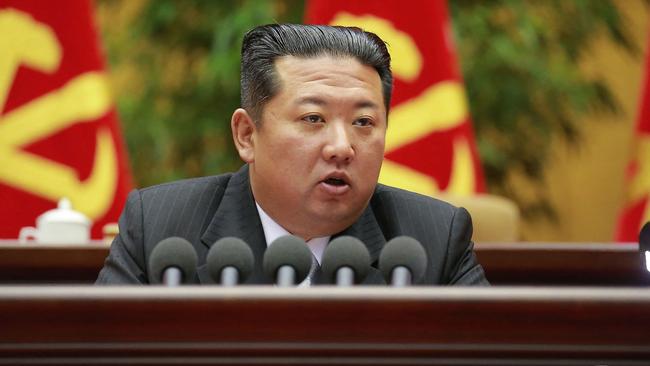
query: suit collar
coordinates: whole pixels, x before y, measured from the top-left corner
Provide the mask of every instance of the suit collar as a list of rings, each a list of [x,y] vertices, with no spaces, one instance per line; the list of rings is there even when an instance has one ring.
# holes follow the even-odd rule
[[[386,241],[369,204],[364,211],[359,219],[352,225],[343,231],[333,237],[337,237],[346,235],[355,237],[362,241],[366,246],[369,252],[372,263],[376,262],[383,247]]]
[[[264,234],[249,183],[249,170],[248,165],[244,165],[240,170],[233,175],[227,185],[222,199],[210,223],[201,238],[202,243],[210,247],[219,239],[230,236],[242,239],[251,247],[256,261],[255,270],[248,282],[255,283],[265,283],[269,282],[264,278],[261,266],[266,245]],[[198,268],[201,283],[214,282],[210,279],[205,265]]]
[[[365,285],[371,285],[375,284],[382,285],[386,284],[385,280],[378,269],[378,261],[379,255],[386,242],[386,240],[373,212],[371,205],[369,204],[364,211],[359,219],[351,226],[340,233],[335,235],[332,239],[335,237],[347,235],[357,238],[363,242],[366,246],[370,255],[371,268],[366,278],[363,283]]]

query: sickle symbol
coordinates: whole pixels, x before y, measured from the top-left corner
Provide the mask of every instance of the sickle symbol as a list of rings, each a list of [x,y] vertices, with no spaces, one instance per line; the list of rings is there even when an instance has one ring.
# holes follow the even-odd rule
[[[80,180],[76,171],[71,167],[22,150],[22,147],[54,135],[78,123],[91,122],[106,114],[112,108],[105,75],[99,72],[88,72],[74,78],[61,88],[41,96],[18,107],[0,117],[0,182],[56,202],[62,197],[68,197],[76,209],[95,219],[105,214],[113,200],[117,179],[116,151],[110,129],[101,126],[96,132],[96,148],[91,175],[84,181]],[[62,56],[61,47],[54,32],[46,25],[37,22],[27,14],[13,9],[0,10],[0,34],[9,34],[13,36],[0,38],[0,96],[0,111],[3,110],[18,68],[21,64],[48,73],[53,73],[58,69]]]

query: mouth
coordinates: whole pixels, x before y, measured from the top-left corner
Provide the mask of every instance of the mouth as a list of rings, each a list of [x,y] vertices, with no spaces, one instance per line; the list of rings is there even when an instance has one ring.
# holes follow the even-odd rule
[[[347,185],[347,183],[344,179],[340,178],[330,177],[332,178],[328,178],[323,181],[324,183],[335,186],[342,186]]]
[[[331,173],[321,180],[320,185],[325,192],[330,195],[342,195],[350,190],[350,180],[348,176],[344,173]]]

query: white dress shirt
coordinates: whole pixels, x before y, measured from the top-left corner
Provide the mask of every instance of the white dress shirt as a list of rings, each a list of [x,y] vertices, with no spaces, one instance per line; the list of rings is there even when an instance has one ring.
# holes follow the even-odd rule
[[[287,235],[293,235],[281,226],[266,213],[256,202],[256,206],[262,225],[267,246],[269,246],[273,241],[282,236]],[[321,263],[322,256],[325,249],[330,240],[331,236],[325,236],[310,239],[306,242],[308,247],[319,264]],[[299,286],[310,286],[310,279],[306,278]]]

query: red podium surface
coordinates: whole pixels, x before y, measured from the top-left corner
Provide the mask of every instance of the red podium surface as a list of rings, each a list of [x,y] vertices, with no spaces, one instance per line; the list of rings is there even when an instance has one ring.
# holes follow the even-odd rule
[[[66,286],[28,287],[0,287],[0,364],[162,365],[167,364],[254,364],[347,365],[360,364],[403,365],[409,364],[500,365],[645,365],[650,364],[650,290],[641,288],[469,288],[423,287],[403,289],[379,288],[312,288],[282,289],[270,287],[244,287],[225,289],[214,287],[70,287]]]

